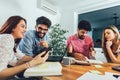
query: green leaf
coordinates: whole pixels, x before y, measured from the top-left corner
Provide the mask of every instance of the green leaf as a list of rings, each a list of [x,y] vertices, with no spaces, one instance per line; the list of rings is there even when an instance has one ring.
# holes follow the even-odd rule
[[[53,51],[49,54],[52,55],[60,55],[60,56],[64,55],[64,54],[66,50],[66,44],[65,43],[66,39],[65,34],[69,31],[62,29],[60,24],[56,24],[52,26],[51,25],[49,34],[50,38],[49,44],[52,48],[53,46]]]

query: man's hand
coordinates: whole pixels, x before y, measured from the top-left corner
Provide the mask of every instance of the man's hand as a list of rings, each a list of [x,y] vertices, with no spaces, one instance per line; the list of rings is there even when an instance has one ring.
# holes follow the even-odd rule
[[[86,59],[86,58],[83,54],[79,53],[74,53],[74,55],[75,59],[82,60],[80,61],[85,61]]]
[[[71,44],[67,47],[67,52],[69,53],[73,53],[73,48]]]
[[[40,45],[46,48],[48,48],[48,44],[47,41],[40,41]]]
[[[95,52],[93,48],[90,48],[90,58],[94,59],[93,58],[95,59]]]

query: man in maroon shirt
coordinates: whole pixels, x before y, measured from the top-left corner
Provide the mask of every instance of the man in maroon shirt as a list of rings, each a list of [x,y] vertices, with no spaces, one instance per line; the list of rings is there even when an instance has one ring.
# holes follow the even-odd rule
[[[77,59],[82,60],[87,60],[85,59],[89,58],[87,59],[94,58],[95,53],[94,49],[94,45],[93,41],[91,37],[87,35],[88,31],[91,31],[91,24],[87,21],[83,20],[79,22],[78,27],[77,33],[71,36],[67,39],[67,48],[68,56],[71,56]]]

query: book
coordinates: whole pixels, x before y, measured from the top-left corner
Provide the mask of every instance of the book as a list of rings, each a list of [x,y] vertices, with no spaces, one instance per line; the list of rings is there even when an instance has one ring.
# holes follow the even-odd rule
[[[75,60],[75,64],[86,65],[88,66],[92,64],[91,63],[87,61],[85,61]]]
[[[49,76],[62,75],[61,70],[62,72],[62,67],[60,63],[58,62],[45,62],[44,64],[40,64],[40,65],[29,68],[24,72],[24,76],[27,77],[40,76]]]
[[[87,61],[83,61],[77,60],[75,58],[71,58],[74,63],[84,65],[97,64],[103,64],[103,62],[99,60],[87,59],[85,60]]]
[[[92,64],[103,64],[103,62],[99,60],[95,60],[89,59],[87,61]]]

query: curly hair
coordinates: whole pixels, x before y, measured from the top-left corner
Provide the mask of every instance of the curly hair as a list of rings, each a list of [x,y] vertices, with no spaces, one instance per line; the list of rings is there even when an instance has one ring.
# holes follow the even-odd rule
[[[36,25],[42,24],[47,25],[48,29],[51,25],[51,21],[47,18],[43,16],[39,17],[38,17],[36,21]]]
[[[85,20],[81,20],[78,25],[78,29],[80,30],[81,29],[85,29],[87,31],[91,31],[91,24],[89,22]]]

